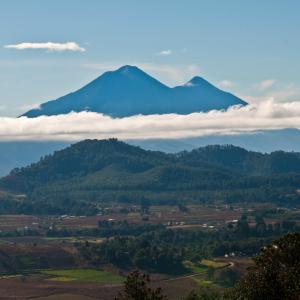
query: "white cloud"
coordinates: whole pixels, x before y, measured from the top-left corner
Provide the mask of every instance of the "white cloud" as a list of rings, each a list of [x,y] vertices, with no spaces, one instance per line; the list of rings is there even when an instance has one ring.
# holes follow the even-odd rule
[[[232,81],[228,80],[224,80],[220,82],[219,85],[221,88],[229,88],[233,86],[234,84]]]
[[[100,139],[112,137],[123,139],[177,138],[224,134],[236,134],[261,130],[268,130],[288,128],[295,128],[300,129],[300,102],[280,103],[275,103],[272,101],[267,101],[259,104],[240,107],[236,106],[230,108],[226,111],[215,111],[194,113],[187,115],[168,114],[162,115],[151,115],[145,116],[139,115],[123,118],[113,118],[97,113],[89,112],[71,113],[67,115],[51,116],[43,116],[35,118],[28,118],[24,117],[18,118],[0,117],[0,140],[79,140],[89,138],[96,138]]]
[[[163,50],[158,53],[157,54],[161,56],[168,56],[173,54],[173,51],[170,49],[166,49],[168,50]]]
[[[260,91],[263,91],[268,89],[272,87],[276,82],[276,80],[272,79],[266,79],[268,80],[261,81],[257,86]]]
[[[155,77],[159,77],[163,76],[164,77],[168,77],[173,84],[181,84],[185,81],[189,80],[200,73],[199,67],[196,65],[174,65],[164,64],[146,63],[142,63],[137,65],[144,70],[148,72],[153,74]]]
[[[192,87],[195,85],[191,82],[188,82],[184,84],[184,86],[188,87]]]
[[[255,87],[256,91],[255,90],[251,90],[246,93],[236,93],[236,95],[242,99],[244,99],[249,103],[253,104],[258,103],[269,100],[273,100],[278,103],[283,102],[290,102],[297,101],[300,97],[300,89],[299,85],[291,84],[281,84],[281,85],[273,89],[261,91],[257,92],[257,86]]]
[[[18,107],[18,110],[23,111],[27,111],[33,109],[39,109],[41,104],[42,103],[33,103],[29,104],[25,104]]]
[[[299,99],[300,93],[300,87],[297,85],[292,84],[288,84],[279,89],[267,92],[267,96],[271,97],[276,101],[280,102],[289,101],[294,101],[297,99]]]
[[[73,42],[59,43],[50,42],[38,43],[24,42],[24,43],[5,45],[4,48],[10,48],[19,50],[34,49],[44,49],[50,51],[59,51],[57,52],[66,51],[75,51],[84,52],[86,48],[80,47],[77,43]]]
[[[164,64],[145,62],[140,62],[132,61],[130,62],[117,63],[113,62],[87,63],[83,64],[82,67],[86,68],[93,69],[100,71],[114,70],[124,65],[134,65],[138,67],[147,72],[164,83],[168,84],[172,86],[184,83],[189,80],[193,77],[200,74],[200,69],[198,65],[193,64],[187,65],[189,64]]]

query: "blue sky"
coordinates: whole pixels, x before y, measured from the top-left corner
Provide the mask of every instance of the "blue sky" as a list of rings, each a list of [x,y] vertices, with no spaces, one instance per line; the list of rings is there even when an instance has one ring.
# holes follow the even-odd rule
[[[163,82],[172,86],[183,83],[196,74],[204,77],[221,88],[228,90],[251,102],[258,102],[271,98],[279,102],[300,100],[300,61],[299,57],[300,49],[300,2],[296,0],[280,1],[216,1],[186,0],[142,1],[138,0],[80,1],[73,0],[31,1],[0,0],[0,116],[16,116],[25,111],[33,105],[53,99],[77,89],[107,70],[113,69],[124,64],[136,64]],[[6,48],[7,45],[17,45],[23,43],[45,43],[47,42],[60,43],[73,42],[86,51],[51,51],[44,49],[24,49]]]

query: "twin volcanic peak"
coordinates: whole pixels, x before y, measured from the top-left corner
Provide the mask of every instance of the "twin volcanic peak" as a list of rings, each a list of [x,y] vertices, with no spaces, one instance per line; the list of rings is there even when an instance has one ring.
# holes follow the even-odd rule
[[[53,115],[66,114],[73,111],[75,112],[88,111],[97,112],[114,117],[123,117],[140,114],[144,115],[155,114],[165,114],[169,113],[186,114],[203,111],[226,109],[233,105],[246,105],[247,103],[239,98],[229,93],[222,91],[200,77],[195,77],[184,85],[171,88],[162,83],[135,66],[126,65],[114,71],[110,71],[105,73],[80,89],[57,99],[44,103],[37,109],[33,109],[25,113],[23,116],[32,117],[37,117],[43,115]]]

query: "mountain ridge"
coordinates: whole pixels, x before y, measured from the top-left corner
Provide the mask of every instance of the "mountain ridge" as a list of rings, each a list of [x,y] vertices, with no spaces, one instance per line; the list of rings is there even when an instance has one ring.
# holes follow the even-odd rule
[[[186,150],[190,151],[197,148],[203,147],[207,145],[224,144],[231,144],[248,150],[257,152],[268,153],[280,150],[287,152],[300,152],[300,131],[296,129],[284,129],[286,130],[263,131],[249,134],[208,136],[194,138],[176,139],[160,139],[138,140],[130,140],[124,141],[130,144],[138,146],[146,150],[160,151],[168,153],[175,153]],[[23,167],[37,161],[42,156],[49,155],[55,150],[60,150],[73,143],[69,141],[64,142],[60,141],[2,141],[0,144],[0,177],[8,174],[9,171],[17,167]]]
[[[248,151],[244,149],[230,145],[224,146],[217,145],[204,147],[189,152],[185,151],[175,154],[167,154],[162,152],[147,150],[113,139],[107,140],[87,140],[76,143],[64,149],[42,158],[37,162],[26,167],[13,170],[6,176],[0,179],[0,190],[2,194],[11,193],[26,195],[26,202],[0,202],[0,211],[15,205],[27,208],[30,204],[43,210],[50,205],[56,213],[69,212],[73,206],[81,208],[88,203],[95,205],[108,202],[121,202],[140,203],[144,198],[153,203],[168,204],[184,202],[197,203],[224,202],[222,203],[243,202],[272,202],[287,205],[299,205],[300,197],[298,192],[300,185],[300,153],[278,151],[268,154]]]

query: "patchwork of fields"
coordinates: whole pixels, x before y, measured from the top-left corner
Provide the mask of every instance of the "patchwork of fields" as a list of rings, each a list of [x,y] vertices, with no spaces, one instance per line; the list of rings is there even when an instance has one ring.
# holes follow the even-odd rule
[[[234,229],[238,221],[246,214],[250,230],[257,227],[255,211],[264,212],[265,226],[272,226],[277,222],[286,222],[291,219],[296,225],[300,218],[300,210],[282,210],[278,213],[273,207],[267,207],[257,204],[253,206],[244,205],[234,206],[218,206],[190,205],[184,208],[176,206],[152,206],[148,208],[146,213],[136,206],[129,206],[125,207],[115,206],[108,207],[105,213],[95,216],[51,216],[3,215],[0,219],[0,288],[1,292],[0,299],[29,299],[52,300],[56,299],[89,300],[96,299],[111,300],[118,293],[126,277],[132,268],[101,260],[96,256],[89,257],[102,245],[119,239],[118,235],[125,236],[129,241],[149,232],[158,232],[162,230],[170,235],[182,232],[191,235],[192,240],[186,242],[193,243],[193,234],[201,238],[212,235],[231,225]],[[171,299],[180,299],[191,290],[201,287],[217,289],[223,289],[232,285],[239,277],[243,275],[252,262],[249,256],[239,252],[214,257],[199,248],[195,253],[187,254],[187,258],[183,262],[183,267],[180,271],[163,273],[154,270],[150,271],[153,286],[160,286]],[[192,250],[202,245],[195,240]],[[246,240],[251,243],[256,238]],[[197,258],[200,252],[202,258]],[[149,240],[150,246],[153,241]]]

